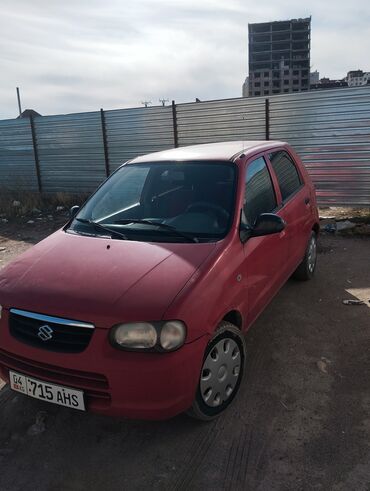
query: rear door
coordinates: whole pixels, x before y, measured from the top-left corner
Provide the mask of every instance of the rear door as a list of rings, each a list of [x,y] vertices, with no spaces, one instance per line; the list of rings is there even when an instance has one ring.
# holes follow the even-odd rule
[[[244,283],[247,289],[248,315],[248,322],[252,322],[258,315],[285,281],[286,277],[284,273],[286,249],[285,229],[281,233],[248,239],[244,245],[244,256],[243,273]],[[251,159],[247,164],[245,178],[245,193],[242,214],[242,221],[248,225],[253,226],[257,217],[262,213],[276,213],[280,215],[279,209],[279,201],[276,195],[270,172],[263,155]]]
[[[288,272],[293,272],[304,256],[311,229],[312,219],[310,197],[310,191],[304,180],[297,164],[286,149],[280,149],[270,152],[268,155],[272,170],[275,175],[280,191],[282,203],[281,204],[280,216],[285,220],[286,224],[287,253],[286,260]]]

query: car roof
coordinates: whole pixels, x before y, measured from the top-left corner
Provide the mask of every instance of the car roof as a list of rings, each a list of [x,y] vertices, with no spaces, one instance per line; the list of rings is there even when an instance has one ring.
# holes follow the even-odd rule
[[[130,161],[130,163],[140,163],[157,161],[210,160],[233,160],[242,154],[251,155],[259,151],[263,151],[278,146],[287,145],[284,142],[269,140],[270,141],[263,140],[259,141],[233,141],[187,146],[152,153],[137,157]]]

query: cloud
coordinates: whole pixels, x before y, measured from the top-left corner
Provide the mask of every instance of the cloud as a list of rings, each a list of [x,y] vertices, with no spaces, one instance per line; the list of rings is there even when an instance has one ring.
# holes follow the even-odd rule
[[[359,68],[370,70],[368,55],[370,47],[370,5],[367,0],[355,0],[339,7],[335,0],[312,0],[298,6],[296,1],[284,0],[277,3],[247,0],[155,0],[137,0],[130,2],[119,0],[20,0],[3,0],[0,21],[0,119],[17,116],[15,86],[21,86],[23,108],[31,107],[44,114],[51,114],[137,106],[145,99],[157,104],[160,97],[185,101],[240,96],[242,84],[247,73],[247,23],[308,16],[312,13],[312,65],[323,75],[336,78],[345,76],[348,70]]]

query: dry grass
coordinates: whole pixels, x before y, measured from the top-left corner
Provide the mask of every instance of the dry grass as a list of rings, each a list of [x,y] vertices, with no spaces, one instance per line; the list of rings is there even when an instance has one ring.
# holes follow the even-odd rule
[[[7,218],[13,217],[24,216],[30,214],[35,210],[46,211],[54,211],[58,206],[62,206],[67,209],[74,205],[80,205],[86,200],[87,196],[86,194],[81,194],[79,195],[61,192],[50,194],[41,194],[37,192],[3,189],[5,188],[0,188],[0,215]]]
[[[349,220],[358,223],[365,223],[370,224],[370,206],[360,206],[354,207],[350,206],[346,207],[342,206],[338,207],[331,206],[329,207],[319,207],[319,211],[320,217],[327,218],[329,217],[334,220]]]

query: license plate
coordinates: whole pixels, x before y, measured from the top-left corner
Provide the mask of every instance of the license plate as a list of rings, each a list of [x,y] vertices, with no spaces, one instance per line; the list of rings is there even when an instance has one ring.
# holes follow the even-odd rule
[[[67,407],[85,411],[84,395],[82,391],[77,390],[54,384],[49,383],[23,375],[9,370],[10,387],[16,391],[37,399]]]

